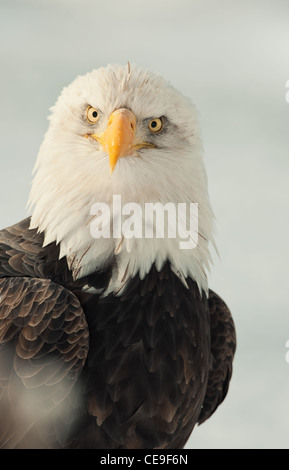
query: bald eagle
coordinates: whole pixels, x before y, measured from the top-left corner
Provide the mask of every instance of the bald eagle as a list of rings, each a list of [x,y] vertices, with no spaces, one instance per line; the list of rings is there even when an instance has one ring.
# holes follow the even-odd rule
[[[104,67],[78,77],[63,91],[51,111],[50,124],[40,149],[34,172],[30,198],[30,217],[0,232],[0,447],[7,448],[177,449],[184,447],[195,425],[209,418],[226,396],[232,372],[232,364],[236,343],[234,324],[229,309],[220,297],[208,288],[207,273],[211,262],[210,249],[214,244],[214,218],[209,199],[197,115],[194,106],[160,76],[128,64]],[[194,234],[187,230],[171,232],[173,222],[190,222],[188,213],[167,212],[168,207],[190,207],[197,203],[197,221]],[[159,214],[163,215],[163,232],[158,234],[157,226]],[[148,218],[146,207],[163,209]],[[181,248],[185,239],[194,243]],[[116,195],[122,200],[116,205]]]

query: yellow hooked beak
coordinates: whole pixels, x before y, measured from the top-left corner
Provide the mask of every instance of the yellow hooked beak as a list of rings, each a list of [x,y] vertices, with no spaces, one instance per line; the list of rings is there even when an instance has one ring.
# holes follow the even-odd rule
[[[115,111],[110,116],[106,130],[102,138],[102,145],[105,151],[108,153],[109,157],[110,172],[112,173],[119,158],[133,154],[133,146],[135,135],[136,117],[130,110],[123,108]]]
[[[108,121],[107,127],[104,133],[99,136],[96,134],[89,134],[85,137],[91,137],[100,142],[104,150],[109,156],[110,173],[112,174],[119,158],[128,156],[133,154],[135,150],[143,147],[150,148],[154,148],[156,147],[152,144],[144,142],[138,143],[135,140],[136,117],[133,112],[125,108],[120,108],[112,113]]]

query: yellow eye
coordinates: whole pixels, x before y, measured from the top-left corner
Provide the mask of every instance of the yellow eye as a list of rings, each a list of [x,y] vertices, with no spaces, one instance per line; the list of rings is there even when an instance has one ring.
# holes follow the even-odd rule
[[[92,106],[88,106],[86,112],[86,119],[89,123],[94,124],[98,121],[99,117],[99,113],[97,109],[93,108]]]
[[[149,124],[149,128],[152,133],[158,133],[162,131],[163,130],[164,122],[162,118],[155,118],[151,120]]]

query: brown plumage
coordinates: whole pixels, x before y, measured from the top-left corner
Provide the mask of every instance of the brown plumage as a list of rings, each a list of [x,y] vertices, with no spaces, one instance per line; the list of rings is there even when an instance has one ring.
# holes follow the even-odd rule
[[[0,232],[0,447],[7,448],[171,448],[183,448],[196,423],[202,423],[209,418],[226,396],[231,375],[236,342],[234,324],[227,305],[211,290],[208,298],[200,294],[195,282],[188,277],[188,290],[172,271],[168,261],[159,273],[154,266],[143,280],[136,276],[128,282],[123,294],[119,298],[111,294],[105,297],[87,292],[87,286],[102,289],[109,283],[112,266],[107,266],[106,272],[96,272],[74,282],[65,258],[59,259],[59,248],[54,242],[43,248],[43,235],[29,229],[29,218]]]

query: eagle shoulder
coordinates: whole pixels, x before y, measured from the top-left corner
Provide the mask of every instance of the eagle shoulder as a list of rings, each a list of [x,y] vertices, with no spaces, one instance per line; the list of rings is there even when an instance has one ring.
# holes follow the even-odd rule
[[[0,278],[0,416],[0,447],[9,448],[28,446],[30,448],[41,444],[40,434],[53,426],[53,420],[58,418],[60,409],[62,417],[70,415],[63,407],[63,403],[68,406],[67,400],[80,375],[88,353],[89,335],[86,320],[81,306],[77,298],[68,290],[49,280],[23,277]],[[46,436],[44,445],[49,445],[49,440]]]
[[[200,424],[207,420],[215,411],[225,398],[227,394],[232,374],[233,362],[236,349],[236,332],[234,322],[230,310],[223,300],[214,292],[210,289],[209,294],[208,303],[210,314],[211,350],[212,362],[208,382],[207,390],[202,409],[198,422]]]

